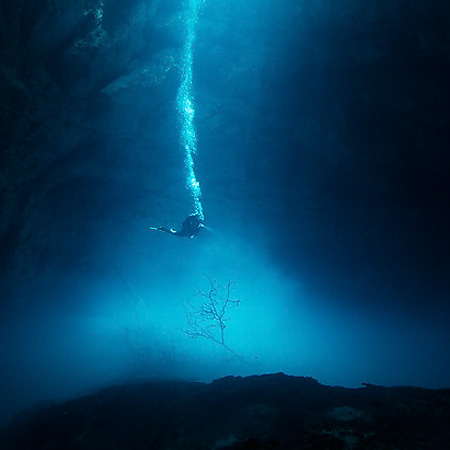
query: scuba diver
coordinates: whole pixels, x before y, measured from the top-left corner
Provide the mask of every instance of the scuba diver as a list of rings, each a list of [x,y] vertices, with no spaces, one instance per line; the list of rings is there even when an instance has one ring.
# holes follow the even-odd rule
[[[204,226],[203,220],[196,214],[192,213],[185,220],[182,225],[182,230],[178,231],[172,228],[168,229],[164,227],[150,227],[149,229],[151,230],[165,232],[174,235],[174,236],[185,237],[192,239],[196,237],[200,231]]]

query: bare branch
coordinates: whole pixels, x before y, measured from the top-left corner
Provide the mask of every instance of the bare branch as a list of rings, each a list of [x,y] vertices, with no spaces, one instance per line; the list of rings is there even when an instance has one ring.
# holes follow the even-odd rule
[[[197,295],[202,298],[200,306],[186,300],[185,303],[185,316],[188,327],[187,329],[181,330],[188,336],[195,339],[200,337],[211,340],[221,346],[235,356],[235,352],[225,343],[225,336],[226,322],[230,320],[230,317],[226,315],[227,307],[236,308],[240,306],[240,300],[232,297],[231,292],[234,287],[234,281],[228,280],[227,286],[219,286],[217,281],[206,275],[209,282],[209,288],[207,292],[197,286]]]

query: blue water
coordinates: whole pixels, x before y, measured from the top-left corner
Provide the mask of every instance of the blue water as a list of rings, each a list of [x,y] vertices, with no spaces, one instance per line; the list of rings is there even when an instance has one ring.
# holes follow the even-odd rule
[[[103,184],[98,186],[94,179],[81,179],[48,193],[53,210],[52,225],[70,233],[73,225],[87,228],[85,244],[66,260],[58,252],[44,268],[28,302],[17,303],[0,327],[2,371],[1,375],[2,421],[7,420],[13,412],[43,398],[65,398],[93,388],[132,379],[177,378],[208,381],[220,376],[275,372],[311,376],[323,383],[357,387],[363,383],[450,388],[448,252],[449,246],[446,180],[441,146],[425,133],[435,105],[423,113],[424,121],[409,127],[402,120],[420,104],[414,83],[404,82],[404,64],[413,78],[432,84],[435,76],[422,73],[422,55],[415,46],[415,29],[398,40],[399,15],[387,8],[382,19],[369,7],[348,5],[341,9],[333,2],[285,2],[270,0],[188,0],[182,9],[170,1],[159,6],[164,25],[137,55],[136,67],[148,60],[161,62],[149,70],[152,97],[135,96],[133,110],[121,109],[121,96],[133,95],[133,80],[127,79],[104,90],[119,99],[105,120],[90,119],[89,126],[101,129],[106,140],[120,134],[119,143],[100,142],[87,150],[102,162]],[[209,339],[186,336],[186,301],[202,306],[198,291],[209,292],[208,276],[224,287],[232,279],[240,305],[227,311],[226,343],[236,355]],[[185,239],[147,230],[149,226],[179,227],[193,211],[206,221],[197,239]],[[108,4],[105,0],[98,23],[108,34]],[[169,44],[175,46],[178,59],[157,53]],[[407,56],[400,45],[415,49],[420,57]],[[387,78],[395,89],[384,88]],[[436,160],[427,159],[432,147]],[[98,54],[105,51],[100,39]]]

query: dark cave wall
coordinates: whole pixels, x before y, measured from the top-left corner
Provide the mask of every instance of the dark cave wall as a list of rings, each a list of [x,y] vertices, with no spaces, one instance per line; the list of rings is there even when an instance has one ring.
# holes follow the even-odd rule
[[[348,279],[348,285],[394,286],[415,296],[433,297],[430,286],[436,291],[448,285],[450,239],[446,231],[450,225],[450,215],[447,208],[450,198],[449,114],[450,90],[446,81],[450,73],[449,44],[449,5],[442,2],[379,2],[375,3],[347,2],[338,5],[332,2],[298,2],[297,8],[272,17],[271,27],[288,30],[286,35],[269,31],[261,84],[264,93],[253,152],[247,156],[255,162],[250,169],[251,179],[258,180],[259,198],[270,199],[272,187],[278,184],[272,210],[255,205],[255,215],[272,224],[272,233],[278,233],[280,216],[286,218],[276,252],[286,258],[285,270],[306,274],[315,280],[320,266],[319,276],[340,285]],[[272,150],[257,158],[261,148]],[[306,255],[300,265],[298,255]],[[292,26],[279,27],[281,22]]]
[[[11,297],[20,296],[20,285],[24,287],[24,295],[36,281],[67,269],[88,270],[96,265],[96,250],[101,244],[100,236],[107,227],[120,236],[121,227],[135,215],[145,214],[145,208],[153,206],[151,202],[144,206],[143,196],[157,192],[162,181],[155,172],[153,185],[149,184],[145,176],[161,163],[161,179],[170,163],[164,155],[158,158],[153,148],[173,143],[159,131],[164,120],[170,121],[169,108],[176,93],[177,76],[175,71],[182,43],[177,29],[184,4],[172,2],[135,2],[105,1],[102,13],[101,2],[91,1],[80,2],[24,1],[11,4],[2,3],[0,25],[0,75],[1,197],[0,240],[1,282],[3,292],[10,292]]]

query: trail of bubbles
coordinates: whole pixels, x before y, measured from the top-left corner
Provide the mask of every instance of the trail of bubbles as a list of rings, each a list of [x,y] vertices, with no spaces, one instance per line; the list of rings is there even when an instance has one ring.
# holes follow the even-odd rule
[[[201,220],[205,220],[201,200],[201,189],[195,173],[194,158],[197,152],[197,141],[194,121],[195,117],[195,110],[193,90],[193,59],[194,45],[196,37],[196,25],[198,17],[199,6],[200,0],[188,0],[189,5],[186,20],[186,40],[184,48],[184,54],[181,71],[181,83],[177,97],[177,105],[181,123],[181,139],[185,152],[186,186],[192,195],[194,202],[194,211]]]

